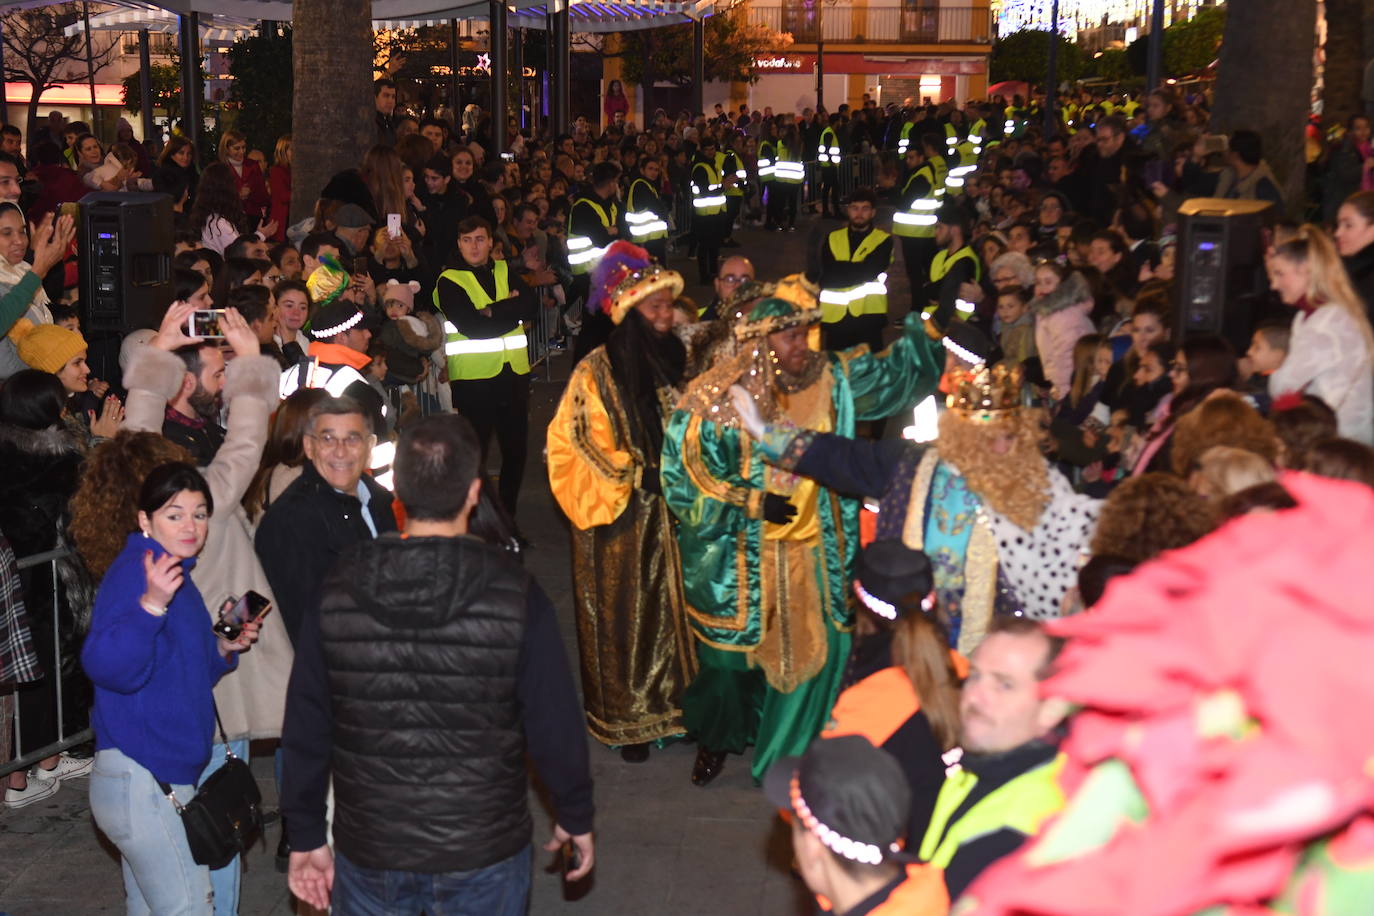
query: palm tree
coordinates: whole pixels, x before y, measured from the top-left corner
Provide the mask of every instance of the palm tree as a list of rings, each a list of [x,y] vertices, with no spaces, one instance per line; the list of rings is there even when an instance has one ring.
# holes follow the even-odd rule
[[[372,87],[373,61],[372,5],[370,0],[295,0],[293,11],[293,64],[294,86],[291,220],[297,221],[310,214],[320,191],[331,176],[340,171],[359,166],[364,152],[376,141],[375,112]]]
[[[1310,109],[1316,20],[1315,0],[1248,0],[1227,5],[1228,12],[1219,61],[1212,129],[1227,133],[1237,129],[1253,129],[1262,135],[1266,159],[1280,181],[1287,203],[1294,208],[1302,198],[1305,174],[1304,131]]]
[[[1325,15],[1328,26],[1326,34],[1323,109],[1324,119],[1329,123],[1343,122],[1363,109],[1360,99],[1365,61],[1363,50],[1363,33],[1361,27],[1366,7],[1374,7],[1370,0],[1325,0]]]

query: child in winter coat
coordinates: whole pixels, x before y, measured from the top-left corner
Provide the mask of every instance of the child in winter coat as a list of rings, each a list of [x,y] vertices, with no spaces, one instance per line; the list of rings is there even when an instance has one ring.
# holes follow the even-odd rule
[[[380,339],[386,347],[388,371],[385,382],[388,388],[418,384],[428,371],[428,356],[443,343],[443,329],[434,313],[413,314],[415,294],[420,290],[420,282],[412,280],[404,283],[393,279],[379,289],[388,320],[382,328]]]
[[[1035,345],[1046,376],[1052,385],[1055,399],[1061,399],[1068,395],[1072,383],[1074,345],[1085,335],[1093,334],[1096,330],[1089,316],[1094,306],[1094,299],[1086,280],[1078,272],[1066,273],[1064,268],[1053,262],[1044,262],[1037,267],[1035,297],[1029,305],[1035,316]]]

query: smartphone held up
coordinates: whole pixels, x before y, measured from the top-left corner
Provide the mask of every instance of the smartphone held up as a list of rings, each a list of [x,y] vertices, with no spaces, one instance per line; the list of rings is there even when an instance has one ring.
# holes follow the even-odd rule
[[[257,592],[250,590],[241,598],[230,597],[224,604],[213,628],[216,634],[226,640],[231,642],[239,637],[246,623],[252,622],[257,623],[262,621],[270,612],[272,605],[271,601]]]

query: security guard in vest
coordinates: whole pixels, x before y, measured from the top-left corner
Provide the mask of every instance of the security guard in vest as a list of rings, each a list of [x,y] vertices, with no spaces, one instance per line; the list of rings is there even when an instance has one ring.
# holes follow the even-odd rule
[[[526,331],[530,327],[538,305],[536,297],[505,260],[492,261],[493,235],[492,225],[480,216],[470,216],[458,224],[458,257],[440,275],[433,294],[434,304],[445,322],[447,367],[454,408],[472,423],[484,453],[494,432],[502,453],[498,492],[506,509],[514,517],[527,454],[530,367]]]
[[[714,138],[708,135],[702,137],[690,171],[690,187],[693,210],[692,215],[692,229],[696,245],[699,282],[706,285],[715,275],[719,264],[719,254],[722,242],[726,235],[726,200],[725,189],[727,182],[734,180],[734,176],[722,177],[716,165],[717,144]]]
[[[839,182],[839,167],[842,157],[838,131],[841,120],[840,113],[830,114],[828,124],[821,132],[818,143],[817,158],[820,169],[820,186],[819,193],[823,218],[840,219]]]
[[[569,212],[567,242],[568,262],[575,279],[569,291],[569,301],[585,300],[590,288],[590,275],[605,251],[621,235],[619,189],[620,168],[614,163],[602,162],[593,166],[590,177],[591,190],[576,197]],[[574,361],[578,360],[592,349],[604,343],[612,328],[610,320],[604,314],[584,309],[583,320],[574,345]]]
[[[626,197],[625,220],[628,231],[628,240],[646,249],[654,259],[665,264],[667,260],[668,214],[668,203],[663,200],[658,191],[661,174],[661,164],[656,158],[646,157],[641,164],[639,173],[631,178]]]
[[[897,138],[896,149],[899,156],[904,156],[917,140],[917,128],[915,111],[905,108],[902,113],[902,123]]]
[[[748,176],[742,160],[734,148],[736,135],[734,130],[727,128],[723,134],[721,145],[716,154],[716,169],[722,177],[733,177],[734,181],[725,185],[726,206],[724,223],[725,229],[725,237],[722,241],[722,247],[731,248],[739,247],[739,243],[733,237],[733,231],[738,220],[744,198]]]
[[[946,182],[949,170],[943,145],[938,135],[932,131],[922,135],[921,142],[926,155],[926,160],[931,166],[934,173],[936,184],[936,196],[940,198],[944,197],[946,193]]]
[[[887,322],[887,275],[891,264],[893,244],[889,234],[878,229],[873,224],[877,209],[877,197],[870,188],[858,188],[850,196],[847,206],[848,225],[830,232],[821,246],[820,297],[823,341],[826,349],[838,352],[866,342],[875,353],[882,349],[882,334]]]
[[[927,158],[926,151],[939,140],[926,143],[918,136],[905,155],[906,173],[902,185],[897,209],[894,214],[893,233],[900,241],[904,266],[912,296],[912,310],[917,311],[924,307],[923,293],[929,277],[930,264],[936,253],[936,212],[940,205],[939,189],[933,164]]]
[[[777,141],[773,173],[774,183],[772,192],[778,201],[777,228],[795,232],[799,200],[805,174],[800,135],[795,124],[788,124]]]
[[[917,861],[912,848],[903,845],[909,825],[907,806],[911,791],[900,765],[886,750],[876,747],[862,733],[817,738],[802,756],[779,759],[766,773],[763,785],[768,802],[785,814],[791,826],[793,863],[811,892],[836,916],[916,916],[948,912],[949,900],[938,869]]]
[[[778,206],[779,200],[774,188],[778,141],[776,125],[770,120],[764,120],[762,127],[762,132],[757,151],[756,168],[761,188],[761,193],[765,206],[765,231],[776,231],[781,228],[778,218],[779,211]]]
[[[986,636],[971,655],[969,674],[962,689],[960,706],[962,758],[959,771],[949,776],[940,790],[931,820],[919,849],[920,859],[942,868],[950,899],[956,899],[988,867],[1017,849],[1065,806],[1065,798],[1057,780],[1064,761],[1058,750],[1058,732],[1069,710],[1064,699],[1040,696],[1041,681],[1048,676],[1063,642],[1047,635],[1038,622],[1019,616],[996,616]]]
[[[982,263],[968,241],[972,221],[963,206],[947,198],[936,212],[936,241],[938,248],[932,261],[925,291],[926,307],[922,318],[933,320],[936,328],[945,329],[953,319],[961,319],[976,324],[983,333],[991,336],[990,315],[981,319],[975,313],[975,304],[960,297],[962,283],[979,283],[982,276]]]

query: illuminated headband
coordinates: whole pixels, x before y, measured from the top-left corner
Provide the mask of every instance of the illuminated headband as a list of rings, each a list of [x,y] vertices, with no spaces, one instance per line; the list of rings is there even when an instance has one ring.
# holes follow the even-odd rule
[[[861,864],[874,865],[881,864],[884,858],[884,851],[875,844],[866,843],[846,837],[818,820],[807,804],[800,791],[798,774],[794,772],[790,782],[789,794],[792,808],[804,827],[819,838],[824,845],[838,855]],[[891,853],[901,853],[901,847],[896,841],[888,846]]]
[[[327,340],[337,335],[345,332],[357,325],[363,320],[364,316],[361,311],[355,311],[352,316],[342,323],[332,328],[318,329],[312,329],[313,336],[320,340]]]
[[[864,605],[879,616],[891,621],[895,621],[899,615],[896,606],[877,597],[868,592],[859,581],[855,580],[853,584],[854,591]],[[930,611],[934,605],[934,597],[932,593],[921,600],[921,607],[923,611]]]

